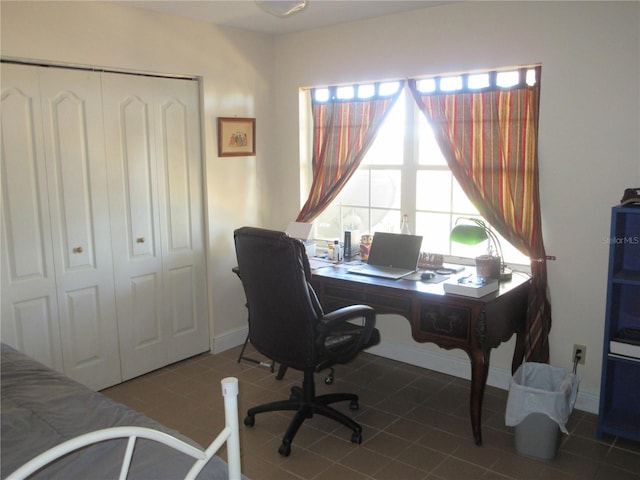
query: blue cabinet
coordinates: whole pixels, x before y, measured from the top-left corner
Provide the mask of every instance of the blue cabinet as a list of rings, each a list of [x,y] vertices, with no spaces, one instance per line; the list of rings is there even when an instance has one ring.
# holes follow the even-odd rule
[[[608,434],[640,441],[640,207],[612,207],[607,297],[599,412],[598,421],[598,437]]]

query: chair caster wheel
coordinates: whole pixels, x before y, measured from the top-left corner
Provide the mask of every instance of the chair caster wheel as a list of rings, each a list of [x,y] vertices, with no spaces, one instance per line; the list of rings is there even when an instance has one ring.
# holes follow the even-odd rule
[[[349,406],[350,410],[358,410],[359,408],[359,404],[357,400],[351,400]]]
[[[324,382],[326,385],[330,385],[333,384],[334,380],[334,377],[332,375],[328,375],[330,376],[325,377]]]
[[[253,427],[255,423],[255,416],[249,415],[247,415],[244,420],[244,423],[246,426]]]
[[[291,391],[289,399],[292,401],[299,401],[303,398],[303,394],[302,390],[298,387],[294,385],[291,389]]]
[[[362,433],[360,432],[356,433],[353,433],[351,437],[351,443],[358,444],[359,446],[362,442]]]
[[[290,444],[288,444],[282,443],[278,450],[279,454],[285,457],[287,457],[289,456],[291,452],[291,448]]]

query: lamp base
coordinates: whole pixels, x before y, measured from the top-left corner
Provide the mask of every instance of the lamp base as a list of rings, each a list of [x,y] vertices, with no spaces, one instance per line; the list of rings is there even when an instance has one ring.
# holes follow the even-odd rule
[[[510,280],[512,277],[512,271],[509,267],[508,269],[506,266],[501,269],[499,277],[500,280]]]

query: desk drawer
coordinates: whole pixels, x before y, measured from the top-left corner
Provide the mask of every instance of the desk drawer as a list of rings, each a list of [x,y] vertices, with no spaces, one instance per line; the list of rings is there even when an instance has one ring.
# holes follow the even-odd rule
[[[469,338],[471,312],[468,308],[428,303],[422,303],[420,307],[419,328],[419,332],[431,335],[436,335],[449,338],[462,340],[466,342]]]
[[[399,296],[387,295],[374,292],[355,289],[342,288],[330,285],[325,285],[322,294],[322,299],[327,309],[331,309],[354,304],[363,304],[368,305],[379,311],[379,313],[397,313],[403,315],[410,315],[412,310],[412,305],[411,298],[404,296]]]

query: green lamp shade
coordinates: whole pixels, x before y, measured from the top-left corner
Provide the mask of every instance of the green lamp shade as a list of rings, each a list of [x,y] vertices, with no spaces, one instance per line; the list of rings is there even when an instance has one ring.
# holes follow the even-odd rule
[[[489,238],[487,234],[486,229],[478,225],[460,224],[462,225],[456,225],[452,230],[450,234],[450,240],[454,242],[469,245],[475,245],[481,243]]]

